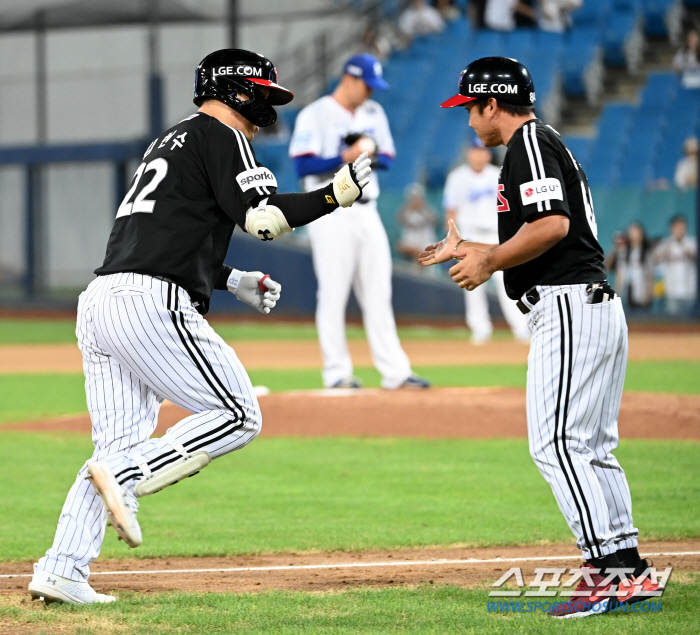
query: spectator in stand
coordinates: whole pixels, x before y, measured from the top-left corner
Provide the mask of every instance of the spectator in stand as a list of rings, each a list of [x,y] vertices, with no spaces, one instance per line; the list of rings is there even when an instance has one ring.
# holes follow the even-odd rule
[[[580,8],[583,4],[582,0],[540,0],[539,5],[538,25],[541,30],[552,32],[565,32],[571,27],[571,20],[570,13]]]
[[[615,273],[615,287],[620,293],[623,300],[630,309],[649,309],[653,298],[653,280],[654,260],[652,256],[652,243],[648,238],[642,224],[633,221],[627,229],[627,235],[618,236],[615,242],[615,248],[608,258],[606,264],[609,270]]]
[[[697,138],[693,137],[688,137],[683,144],[684,156],[677,164],[674,179],[676,186],[682,189],[689,189],[697,187],[698,183],[698,153],[700,145]]]
[[[536,0],[520,0],[516,3],[513,16],[514,18],[516,28],[533,28],[537,27],[537,12],[536,8],[537,4]]]
[[[424,187],[418,183],[413,183],[406,188],[406,200],[397,217],[397,221],[401,225],[402,233],[397,246],[399,252],[412,262],[416,262],[418,255],[423,251],[426,244],[431,244],[436,241],[435,229],[439,221],[437,213],[426,200]]]
[[[620,289],[625,284],[628,243],[626,233],[621,231],[615,231],[613,235],[613,250],[605,256],[605,266],[613,278],[611,282],[616,289]]]
[[[537,20],[537,14],[533,6],[527,4],[527,0],[488,0],[486,6],[484,17],[485,25],[489,28],[500,31],[511,31],[515,29],[518,21],[529,19],[534,26]]]
[[[697,29],[693,28],[688,31],[686,35],[686,46],[677,52],[673,60],[673,66],[676,71],[681,73],[687,70],[691,70],[700,68],[700,36]]]
[[[439,12],[433,7],[428,4],[426,0],[412,0],[411,5],[400,15],[398,23],[399,29],[404,37],[410,41],[414,36],[442,32],[445,28],[445,23]]]
[[[454,0],[436,0],[432,3],[443,19],[447,22],[458,20],[461,16],[460,10],[455,4]]]
[[[673,60],[673,66],[676,71],[681,74],[682,85],[687,88],[700,88],[700,36],[697,29],[694,28],[689,30],[686,36],[686,45],[684,49],[678,51]]]
[[[696,297],[697,284],[696,280],[697,244],[696,238],[687,235],[687,220],[681,215],[677,215],[670,220],[671,236],[661,241],[655,250],[654,259],[662,267],[665,291],[665,303],[666,311],[669,315],[682,316],[687,316],[691,310]]]
[[[374,24],[369,24],[363,33],[360,44],[358,48],[358,53],[367,53],[382,61],[386,60],[389,56],[392,49],[392,45],[390,39],[380,33]]]
[[[470,0],[467,5],[466,10],[468,21],[472,26],[473,28],[480,29],[485,27],[485,15],[487,0]]]

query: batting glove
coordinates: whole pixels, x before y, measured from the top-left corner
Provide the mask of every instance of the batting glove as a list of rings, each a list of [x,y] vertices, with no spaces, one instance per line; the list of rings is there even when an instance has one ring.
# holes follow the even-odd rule
[[[233,269],[227,281],[228,290],[232,293],[241,301],[262,313],[269,314],[279,300],[281,292],[281,284],[274,281],[267,275],[260,272],[245,272]]]
[[[362,195],[362,189],[370,182],[371,166],[371,161],[367,152],[363,152],[356,160],[353,164],[347,164],[334,175],[333,184],[333,189],[336,199],[341,207],[349,207]]]

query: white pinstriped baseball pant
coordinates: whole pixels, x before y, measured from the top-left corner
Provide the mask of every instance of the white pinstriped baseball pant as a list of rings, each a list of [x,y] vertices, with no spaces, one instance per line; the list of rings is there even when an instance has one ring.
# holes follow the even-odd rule
[[[137,465],[146,463],[154,473],[179,457],[177,448],[192,452],[205,450],[213,459],[243,447],[257,436],[261,428],[260,409],[247,374],[234,352],[196,311],[186,291],[171,282],[136,273],[121,273],[98,277],[80,297],[77,326],[78,343],[83,355],[87,400],[93,427],[94,459],[105,459],[125,489],[132,492],[142,474]],[[85,477],[87,462],[80,471],[63,507],[53,545],[34,568],[79,581],[88,580],[90,563],[98,557],[104,537],[107,517],[102,501]],[[193,413],[168,430],[164,438],[149,439],[156,427],[159,408],[164,398]]]
[[[618,418],[627,361],[627,327],[620,298],[597,304],[586,304],[586,284],[555,286],[536,286],[541,299],[534,305],[521,298],[532,309],[528,316],[532,336],[528,364],[527,389],[527,412],[530,452],[538,468],[551,487],[558,504],[586,559],[601,557],[621,549],[637,546],[638,530],[633,526],[631,496],[624,471],[612,453],[618,444]]]

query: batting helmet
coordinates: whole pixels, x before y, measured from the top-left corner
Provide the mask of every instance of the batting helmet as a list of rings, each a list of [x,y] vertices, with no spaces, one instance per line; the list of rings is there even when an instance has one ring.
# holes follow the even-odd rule
[[[288,104],[293,98],[293,93],[278,84],[277,70],[270,60],[259,54],[241,49],[222,49],[209,54],[201,61],[196,70],[193,102],[199,107],[207,99],[215,99],[222,102],[238,112],[250,122],[260,127],[271,126],[277,119],[277,114],[272,106]],[[260,90],[261,86],[270,89],[267,99]],[[237,93],[244,93],[249,98],[246,102],[238,98]]]
[[[487,57],[476,60],[470,64],[461,72],[459,80],[459,92],[440,105],[444,108],[450,108],[463,105],[469,102],[479,99],[487,99],[492,97],[500,101],[516,105],[532,105],[536,101],[534,84],[531,75],[524,65],[513,59],[502,57]]]

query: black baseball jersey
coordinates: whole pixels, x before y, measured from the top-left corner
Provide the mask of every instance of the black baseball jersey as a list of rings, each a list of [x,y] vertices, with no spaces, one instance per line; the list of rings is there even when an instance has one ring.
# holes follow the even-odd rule
[[[276,191],[277,182],[272,172],[257,162],[253,151],[244,134],[203,113],[197,113],[167,130],[149,146],[133,178],[129,189],[117,212],[116,219],[109,239],[104,264],[94,272],[99,275],[123,272],[133,272],[168,278],[185,289],[194,301],[206,310],[217,277],[221,270],[235,225],[244,227],[246,210]]]
[[[585,173],[554,129],[533,118],[517,129],[510,140],[499,179],[498,192],[498,214],[499,242],[503,243],[513,237],[524,223],[535,221],[540,213],[557,210],[569,217],[570,225],[568,235],[542,255],[524,264],[504,270],[505,287],[510,298],[519,299],[527,290],[536,285],[556,285],[585,283],[605,279],[604,253],[597,240],[597,230],[591,194]]]

